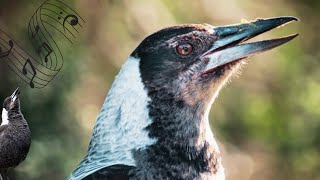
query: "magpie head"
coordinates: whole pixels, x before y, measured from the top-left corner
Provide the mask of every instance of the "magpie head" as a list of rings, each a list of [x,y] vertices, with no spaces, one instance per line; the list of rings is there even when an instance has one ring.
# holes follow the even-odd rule
[[[279,46],[295,38],[298,34],[280,38],[249,43],[244,42],[258,35],[292,21],[298,20],[293,17],[278,17],[280,18],[260,19],[246,23],[234,25],[216,27],[209,25],[185,25],[169,27],[159,31],[151,35],[144,40],[140,44],[130,56],[140,59],[140,67],[141,77],[144,84],[149,93],[149,95],[159,91],[168,94],[176,100],[181,101],[193,105],[203,101],[209,103],[232,74],[237,71],[246,58],[253,55]]]
[[[12,110],[19,110],[20,108],[20,99],[19,101],[20,90],[18,87],[13,93],[13,94],[5,99],[3,105],[3,109],[4,109],[8,112],[10,112]]]

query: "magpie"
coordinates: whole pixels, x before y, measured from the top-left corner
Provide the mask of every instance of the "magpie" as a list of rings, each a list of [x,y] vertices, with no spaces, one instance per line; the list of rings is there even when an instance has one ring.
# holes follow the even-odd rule
[[[8,169],[18,166],[22,161],[24,161],[29,151],[30,146],[31,142],[31,133],[28,125],[22,113],[21,113],[19,96],[20,92],[20,88],[17,88],[12,95],[8,97],[4,100],[2,114],[2,122],[0,126],[0,180],[1,178],[1,174],[3,175],[3,179],[9,179],[7,172]]]
[[[87,154],[68,179],[73,180],[83,179],[88,180],[139,180],[184,179],[221,180],[225,178],[220,151],[209,124],[208,115],[212,105],[222,87],[241,67],[247,57],[266,51],[281,45],[295,38],[298,34],[279,38],[248,43],[246,41],[260,34],[298,19],[294,17],[278,17],[266,19],[259,19],[246,23],[216,27],[206,24],[200,24],[182,25],[165,28],[145,38],[132,53],[122,67],[111,87],[97,119],[89,146]]]

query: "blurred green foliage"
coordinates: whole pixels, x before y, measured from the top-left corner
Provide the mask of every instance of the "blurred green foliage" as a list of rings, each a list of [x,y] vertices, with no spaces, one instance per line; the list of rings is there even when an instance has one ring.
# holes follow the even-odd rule
[[[13,179],[55,179],[65,179],[77,165],[85,154],[95,120],[107,92],[115,75],[127,57],[145,36],[166,26],[191,23],[208,23],[214,25],[238,23],[243,19],[251,20],[260,17],[268,17],[289,15],[298,17],[301,21],[269,33],[261,38],[280,36],[297,32],[301,34],[298,38],[284,46],[251,59],[247,66],[243,68],[241,77],[233,79],[233,82],[223,89],[219,97],[213,106],[210,117],[213,130],[221,144],[226,172],[228,179],[291,179],[295,180],[306,179],[320,179],[320,65],[319,36],[320,1],[314,0],[272,0],[267,2],[262,0],[227,0],[223,1],[211,0],[186,0],[182,1],[158,0],[151,1],[143,0],[107,0],[83,0],[67,2],[86,20],[85,30],[76,45],[65,49],[68,53],[64,54],[64,66],[55,79],[46,88],[39,90],[31,89],[13,74],[4,62],[0,62],[0,99],[4,99],[19,85],[22,90],[22,110],[32,130],[32,146],[28,157],[20,166],[10,172]],[[2,0],[0,8],[0,28],[7,32],[26,49],[32,51],[27,35],[27,25],[32,15],[43,1],[33,0]]]

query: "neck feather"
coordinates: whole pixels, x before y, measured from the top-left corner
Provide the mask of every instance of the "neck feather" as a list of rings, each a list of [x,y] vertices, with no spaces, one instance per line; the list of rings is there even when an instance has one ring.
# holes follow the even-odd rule
[[[1,127],[3,125],[7,125],[9,122],[8,117],[9,119],[8,115],[8,111],[4,108],[3,107],[2,114],[2,120]]]
[[[153,92],[148,92],[151,99],[149,106],[150,115],[152,122],[147,128],[150,137],[157,139],[156,143],[152,145],[144,152],[136,152],[136,156],[139,161],[138,165],[153,164],[154,167],[169,167],[163,172],[173,173],[171,169],[179,167],[181,174],[176,177],[178,177],[183,174],[188,178],[196,179],[202,176],[210,178],[224,173],[221,164],[220,152],[211,130],[208,119],[208,112],[210,108],[203,104],[197,104],[194,106],[190,106],[181,101],[174,100],[175,98],[160,90]],[[152,168],[148,167],[148,171],[152,172]],[[158,173],[158,169],[154,168],[155,173]]]
[[[140,60],[132,57],[130,57],[124,65],[115,79],[104,103],[95,125],[89,147],[88,154],[73,173],[71,179],[80,179],[91,173],[108,166],[118,164],[122,164],[136,167],[134,174],[136,174],[136,179],[149,179],[157,174],[164,175],[167,171],[162,172],[160,167],[167,168],[168,172],[172,172],[174,166],[184,167],[183,170],[188,174],[194,174],[187,176],[197,180],[200,172],[211,177],[212,173],[220,170],[217,165],[220,163],[219,156],[219,150],[213,138],[207,117],[208,113],[204,106],[195,107],[185,107],[183,103],[175,101],[171,98],[161,98],[161,91],[154,94],[148,93],[142,82],[139,67]],[[158,179],[167,179],[167,177],[158,177]],[[194,170],[189,173],[190,168]],[[161,104],[167,104],[163,107]]]
[[[129,57],[116,77],[109,91],[96,122],[91,140],[89,145],[88,154],[73,173],[70,179],[80,179],[100,169],[117,164],[121,164],[131,166],[135,166],[136,164],[135,158],[133,157],[132,152],[140,149],[145,149],[147,146],[155,143],[155,139],[150,138],[147,131],[145,129],[151,122],[147,108],[149,99],[142,83],[139,70],[139,59]]]

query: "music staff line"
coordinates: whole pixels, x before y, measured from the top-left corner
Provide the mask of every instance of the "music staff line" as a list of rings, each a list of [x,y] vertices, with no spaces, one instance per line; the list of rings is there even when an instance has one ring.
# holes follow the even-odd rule
[[[61,31],[51,24],[45,21],[42,21],[45,23],[55,29],[61,33],[63,32]],[[74,44],[69,38],[64,35],[68,41],[72,44]]]
[[[55,29],[61,33],[63,33],[62,31],[57,28],[53,26],[52,25],[52,24],[44,20],[43,21],[43,22],[48,24],[49,25],[50,25]],[[74,44],[73,43],[70,39],[69,37],[68,37],[64,34],[63,34],[70,42],[70,43]],[[68,28],[67,31],[74,37],[72,38],[76,38]],[[51,18],[53,17],[47,16]],[[59,23],[59,24],[63,25],[60,23]],[[46,16],[45,14],[44,16]],[[58,20],[57,22],[59,22]]]
[[[53,43],[57,48],[59,52],[61,57],[62,57],[62,54],[60,50],[57,45],[57,44],[50,34],[46,29],[47,28],[42,28],[45,32],[42,32],[42,30],[39,30],[37,34],[38,35],[42,35],[42,39],[41,37],[38,37],[40,40],[45,39],[45,42],[49,42],[48,38],[44,35],[44,33],[49,34],[48,35],[53,42]],[[61,69],[63,64],[57,69],[58,63],[58,57],[54,50],[53,53],[55,57],[56,66],[55,66],[54,70],[59,70]],[[30,37],[30,33],[29,32],[29,37],[32,43],[34,48],[37,49],[39,47],[39,43],[37,42],[39,42],[36,38],[37,45],[35,46],[32,40],[36,39],[34,38],[30,38]],[[46,66],[47,68],[52,69],[52,61],[51,56],[49,56],[51,64],[50,68],[49,68],[47,63],[46,61]],[[38,27],[40,26],[38,25],[35,26],[34,23],[36,21],[32,21],[32,25],[33,23],[34,27]],[[29,25],[29,29],[32,35],[32,32],[30,24]],[[52,48],[54,47],[50,46],[51,49],[54,49]],[[41,63],[43,64],[42,60]],[[45,56],[44,53],[43,56]],[[49,44],[51,44],[50,42]]]
[[[63,11],[66,15],[67,14],[69,13],[59,7],[54,5],[52,6],[54,6],[60,9],[61,13],[60,11],[60,14],[56,13],[56,12],[50,9],[42,7],[43,10],[47,10],[50,11],[55,14],[59,17],[61,17],[57,19],[63,18],[61,19],[67,19],[62,17]],[[78,23],[78,24],[82,29],[82,27],[81,23]],[[48,3],[47,4],[51,5],[53,4]],[[76,29],[75,26],[74,29]]]
[[[50,23],[47,22],[42,19],[42,16],[40,16],[40,18],[42,22],[46,22],[47,23],[53,27]],[[65,36],[65,34],[59,30],[59,32]],[[60,22],[53,18],[53,20],[60,23],[61,24]],[[74,36],[69,29],[67,30]],[[73,25],[72,27],[77,31],[78,31],[76,28],[75,29]],[[62,8],[62,12],[63,11],[65,12],[67,11],[64,11]],[[79,23],[81,27],[83,26]],[[46,3],[44,4],[48,4],[50,3]],[[71,43],[74,43],[71,41],[70,39]],[[82,19],[81,16],[80,19]],[[43,8],[42,6],[42,8],[41,11]],[[57,7],[56,5],[55,7]],[[59,9],[61,10],[61,8]],[[56,12],[55,14],[57,14]],[[63,27],[65,27],[64,25]],[[55,29],[57,29],[56,27]]]
[[[51,5],[58,8],[60,11],[64,11],[67,15],[69,13],[60,7],[50,3],[44,3],[40,9],[40,12],[45,9],[50,11],[51,12],[52,12],[60,17],[62,17],[59,14],[50,9],[46,8],[44,8],[44,5]],[[61,27],[66,27],[64,26],[63,25],[63,24],[59,22],[56,18],[54,18],[51,16],[47,14],[41,13],[41,15],[44,15],[49,17],[60,24],[61,25],[63,26]],[[63,4],[73,11],[73,12],[78,15],[77,13],[70,8],[70,7],[65,4],[61,2]],[[68,29],[67,29],[71,35],[75,38],[74,34]],[[72,26],[73,29],[79,33],[79,31],[74,27],[76,26]],[[81,28],[82,26],[80,22],[79,22],[77,22],[77,26],[78,24]],[[41,16],[40,17],[41,21],[44,21]],[[85,22],[80,16],[79,16],[82,21]],[[51,23],[46,22],[49,24]],[[60,32],[63,34],[61,31]]]
[[[19,58],[16,57],[15,53],[17,54],[25,60],[27,59],[25,58],[24,57],[21,53],[20,54],[18,50],[15,50],[17,49],[13,47],[10,53],[14,58],[15,56],[15,60],[16,58],[18,63],[19,62],[20,65],[23,65],[19,59]],[[38,71],[45,76],[50,76],[48,77],[53,76],[48,74],[42,72],[42,71],[39,70],[41,69],[37,69],[37,71]],[[4,47],[8,50],[5,45],[2,45],[4,44],[0,42],[0,45]],[[38,76],[39,80],[46,81],[48,80],[43,79],[39,77]],[[14,43],[14,45],[19,46],[19,45],[12,40]],[[7,42],[2,38],[0,37],[1,40],[5,42]],[[15,65],[12,60],[11,59],[11,63]],[[8,56],[10,55],[6,56],[6,57],[10,57]],[[34,59],[34,58],[30,56],[30,57]],[[5,44],[8,45],[8,43]]]
[[[84,22],[86,21],[75,11],[69,6],[61,1],[57,0],[55,1],[57,1],[64,5],[65,6],[72,11],[73,14],[78,15],[76,16],[81,18],[80,19]],[[48,3],[48,1],[43,4],[50,4],[52,3]],[[57,5],[51,4],[53,5],[59,8],[62,8],[57,6],[56,6]],[[64,10],[66,12],[63,8],[62,10]]]
[[[23,50],[23,48],[10,37],[10,36],[0,29],[1,33],[4,33],[8,38],[8,40],[9,38],[12,42],[13,40],[14,46],[13,50],[17,52],[17,54],[19,54],[22,58],[26,59],[27,58],[23,58],[25,57],[18,52],[20,51],[17,51],[15,47],[17,47]],[[24,53],[25,53],[30,57],[33,59],[36,59],[30,55],[27,51],[24,51]],[[0,36],[0,39],[6,43],[7,44],[9,44],[5,42],[8,42]],[[41,66],[44,67],[45,69],[45,66]],[[4,47],[6,47],[5,45]],[[52,71],[54,71],[53,69]]]
[[[35,27],[35,29],[38,29],[35,34],[33,34],[31,29],[30,22],[29,24],[28,31],[31,32],[32,36],[31,38],[30,36],[30,32],[29,35],[29,39],[30,39],[32,44],[35,49],[37,49],[39,46],[38,40],[36,40],[36,46],[32,40],[38,37],[35,35],[39,35],[39,31],[41,33],[43,40],[44,38],[47,43],[48,41],[48,40],[43,33],[42,30],[40,30],[40,26],[37,25],[33,27]],[[43,66],[44,64],[42,60],[41,62],[41,55],[42,54],[44,56],[45,56],[42,51],[41,53],[40,55],[39,53],[40,61],[40,62]],[[55,53],[54,53],[56,61],[57,61],[57,57]],[[50,57],[50,62],[52,62],[52,59],[50,55],[49,59]],[[47,63],[45,66],[48,68]],[[39,38],[41,42],[41,38],[39,36]],[[34,21],[31,22],[33,22],[32,24],[34,25]],[[37,28],[38,26],[39,28]]]
[[[59,70],[61,69],[63,65],[63,56],[60,49],[59,48],[55,40],[54,39],[46,29],[44,26],[44,30],[50,38],[47,39],[47,37],[45,42],[48,42],[50,44],[51,44],[51,45],[50,49],[53,50],[51,49],[57,49],[59,53],[61,59],[60,60],[62,63],[58,68],[58,59],[60,59],[56,56],[59,56],[54,52],[56,51],[52,51],[51,50],[51,54],[53,52],[54,56],[55,55],[56,59],[55,63],[56,61],[57,64],[55,68],[52,70]],[[48,39],[49,39],[53,42],[51,43],[50,43]],[[53,48],[52,44],[53,46],[54,44],[55,48]],[[44,37],[46,36],[44,35],[43,35]],[[51,57],[50,55],[49,57]],[[51,69],[50,67],[49,69]]]
[[[50,18],[58,23],[63,27],[64,27],[63,24],[64,23],[62,23],[55,18],[47,14],[42,13],[41,15],[46,16]],[[73,37],[74,39],[75,37],[75,36],[67,27],[66,29]],[[78,30],[72,26],[75,31],[79,34]]]
[[[63,14],[59,14],[49,9],[44,8],[43,10],[49,11],[57,15],[58,16],[55,16],[59,18],[54,18],[53,16],[47,15],[50,13],[45,14],[47,13],[42,13],[41,11],[41,15],[47,16],[54,20],[60,24],[62,26],[64,26],[62,22],[61,24],[60,21],[57,20],[63,19],[63,21],[67,20],[68,17],[67,16],[63,18],[61,15]],[[79,31],[73,26],[72,27],[79,35]],[[73,37],[75,37],[71,32],[68,28],[69,33],[73,35]],[[83,27],[79,24],[81,23],[76,24],[79,25],[81,27]]]
[[[9,39],[8,44],[10,47],[9,51],[7,48],[6,50],[8,51],[4,52],[3,53],[2,48],[0,48],[0,57],[4,57],[8,56],[11,52],[12,48],[13,48],[14,44],[12,40],[10,40]]]
[[[22,64],[23,63],[19,62],[22,68],[20,68],[15,64],[14,64],[12,59],[9,57],[6,58],[9,60],[10,60],[10,65],[8,62],[7,64],[14,72],[18,71],[21,73],[17,73],[19,77],[25,81],[27,83],[31,83],[29,82],[35,83],[39,85],[44,86],[54,78],[54,76],[53,76],[48,80],[43,79],[38,77],[34,75],[39,74],[34,72],[40,72],[39,70],[35,69],[35,71],[31,72],[31,71],[25,68],[24,68],[26,63]],[[27,74],[32,74],[33,77],[31,78],[28,77]],[[37,81],[32,82],[35,77],[37,80]],[[24,76],[23,77],[18,74],[24,74]],[[38,80],[42,80],[40,81],[44,83],[40,83]],[[29,73],[24,73],[24,70],[27,72]],[[15,59],[17,59],[16,55],[15,57],[14,55]],[[29,80],[28,81],[26,80],[25,79],[25,78]],[[29,59],[26,60],[26,61],[27,62]]]
[[[31,19],[32,23],[32,24],[36,30],[37,27],[39,27],[37,33],[38,34],[40,30],[40,34],[42,35],[42,38],[39,37],[40,41],[43,39],[46,41],[44,42],[49,42],[47,38],[44,34],[44,33],[49,34],[49,33],[45,28],[45,32],[42,32],[41,27],[40,29],[40,24],[42,24],[41,22],[39,25],[38,20],[39,17],[41,21],[41,17],[40,15],[38,16],[34,16],[39,12],[39,8],[34,14]],[[56,64],[58,61],[57,55],[56,55],[54,51],[55,59]],[[34,48],[40,47],[39,46],[38,42],[37,40],[37,45],[36,47],[33,43]],[[31,43],[34,38],[30,38],[30,34],[29,37],[31,41]],[[32,30],[29,22],[30,31],[32,32]],[[50,62],[52,62],[51,56],[48,58],[50,58]],[[48,69],[48,65],[46,61],[46,66]],[[52,69],[52,63],[50,69]],[[56,42],[54,42],[55,44],[56,46]],[[42,60],[41,63],[43,64]],[[50,37],[51,39],[53,38],[51,37]],[[51,49],[53,48],[51,47],[50,47]],[[57,67],[53,68],[56,69],[56,68]],[[37,25],[34,24],[36,23]]]
[[[12,71],[16,72],[16,70],[20,72],[21,74],[25,74],[23,72],[23,67],[21,71],[17,66],[15,66],[12,62],[11,58],[7,57],[11,62],[13,64],[13,68],[10,64],[7,64],[10,68]],[[32,80],[32,78],[28,78],[30,77],[24,75],[23,77],[18,74],[20,73],[17,73],[19,77],[27,83],[29,84]],[[35,83],[39,85],[44,86],[54,78],[49,79],[51,80],[43,80],[44,82],[48,82],[43,84],[37,81],[34,81]],[[34,73],[28,70],[26,71],[29,72],[28,75],[29,73],[34,74]],[[24,79],[27,78],[28,80],[28,81]],[[22,67],[25,65],[21,65]],[[34,77],[37,78],[37,76]]]
[[[24,58],[24,60],[30,59],[28,58],[26,59],[14,48],[13,48],[10,54],[11,55],[15,58],[20,65],[23,66],[23,64],[15,54],[15,53],[18,54],[20,57]],[[22,72],[17,66],[14,62],[9,56],[9,55],[5,57],[8,58],[12,64],[16,67],[18,71]],[[49,77],[52,76],[54,75],[49,75],[39,70],[41,69],[36,68],[36,70],[44,75]],[[48,82],[48,80],[40,78],[41,77],[37,77],[39,80]],[[3,45],[0,41],[0,45],[4,47],[6,46],[4,45]],[[15,51],[15,52],[16,53],[12,52]],[[1,39],[3,40],[2,37]]]
[[[35,15],[39,12],[40,9],[40,14],[41,12],[43,7],[43,4],[34,14],[32,19],[35,19],[34,16],[35,16],[36,17],[36,23],[39,24],[35,27],[37,27],[40,23],[41,25],[44,20],[42,20],[41,14],[38,16],[36,16]],[[46,29],[44,25],[43,24],[44,29],[54,42],[54,43],[56,46],[57,47],[58,47],[56,42],[54,40],[50,35]],[[56,64],[54,69],[57,69],[57,57],[56,60]],[[62,58],[61,50],[60,52],[59,48],[57,48],[60,53],[60,54]],[[38,17],[40,17],[40,21],[41,23],[38,22]],[[50,69],[52,69],[52,63],[50,66]],[[62,33],[61,31],[59,32],[65,36],[64,33]],[[58,68],[60,69],[63,64],[60,64],[62,65]],[[48,64],[46,64],[46,67],[48,67]],[[34,21],[35,22],[34,20],[32,24],[34,25]],[[44,37],[44,38],[46,37],[42,34]],[[49,48],[53,49],[52,47]],[[52,25],[49,23],[48,23],[48,24]],[[47,38],[46,41],[48,41]],[[53,25],[52,27],[54,27]]]
[[[67,11],[60,7],[56,5],[49,3],[44,3],[43,6],[45,5],[49,5],[53,6],[57,8],[62,12],[62,11],[65,12],[65,13],[70,15],[71,14],[67,12]],[[73,13],[74,14],[78,15],[76,17],[80,17],[80,18],[83,22],[85,22],[83,18],[82,20],[81,16],[71,9],[70,7],[66,5]],[[82,27],[81,23],[78,23],[78,24],[82,29]],[[42,7],[42,9],[48,9],[43,7]],[[58,15],[60,14],[55,13]]]
[[[81,29],[83,27],[79,21],[78,17],[74,15],[67,12],[61,8],[55,5],[48,3],[47,3],[43,5],[51,5],[58,8],[60,12],[60,14],[59,14],[48,8],[42,7],[40,11],[41,15],[43,15],[48,16],[52,19],[61,24],[62,26],[64,31],[67,29],[71,35],[75,38],[75,37],[72,33],[67,27],[66,29],[65,23],[68,22],[71,27],[79,34],[79,32],[75,26],[75,25],[80,26]],[[58,20],[64,19],[62,24],[55,18],[49,15],[50,13],[51,12],[52,12],[54,17],[55,16],[58,17]],[[42,11],[46,11],[44,10],[49,11],[47,14],[42,12]],[[62,12],[64,11],[66,15],[67,14],[64,18],[62,17],[64,13]],[[70,18],[72,18],[71,20],[67,20]],[[41,17],[43,16],[39,16]]]
[[[59,23],[62,26],[60,27],[65,27],[64,24],[59,21],[58,20],[62,19],[61,16],[62,18],[61,14],[59,14],[49,9],[45,8],[43,9],[42,9],[40,14],[40,15],[47,16]],[[78,28],[76,28],[69,23],[76,32],[78,33],[80,32],[76,29]],[[54,13],[55,14],[57,15],[54,17],[49,15],[51,14],[49,13],[50,12]],[[68,16],[67,16],[63,18],[63,23],[64,22],[68,19]],[[75,37],[71,32],[68,28],[69,33],[73,35],[73,37]],[[49,12],[46,12],[42,12],[44,10],[48,11],[50,11]],[[80,23],[76,24],[80,26]],[[56,17],[58,18],[55,18]]]
[[[33,41],[31,41],[32,44],[34,48],[40,49],[38,48],[42,47],[39,45],[40,43],[39,44],[37,39],[36,41],[35,39],[36,43]],[[41,61],[41,54],[43,56],[47,56],[43,53],[45,52],[40,51],[40,53],[38,50],[38,54],[40,58]],[[53,61],[51,56],[48,58],[50,58],[50,62],[51,64],[49,69],[51,69]],[[44,65],[43,61],[42,61],[39,62],[43,65],[47,68],[48,68],[48,66],[47,61],[45,65]],[[57,61],[57,57],[55,53],[52,54],[55,56],[55,61]],[[39,63],[37,60],[36,61]],[[41,41],[41,38],[40,39]]]
[[[24,56],[19,53],[20,52],[15,49],[17,48],[12,48],[10,55],[12,55],[17,61],[20,65],[21,66],[23,66],[23,64],[15,54],[16,53],[25,60],[27,61],[29,59],[25,59]],[[10,58],[8,53],[8,55],[5,57],[9,59],[11,63],[14,68],[10,66],[10,64],[7,65],[15,72],[18,71],[21,73],[23,73],[23,71],[19,69],[22,69],[17,66],[20,66],[14,63],[15,61]],[[51,76],[50,80],[43,79],[39,77],[36,77],[37,79],[42,81],[49,82],[53,79],[55,75],[49,75],[45,73],[44,73],[39,69],[37,68],[36,70],[42,74],[46,76]],[[6,45],[8,45],[10,44],[5,42],[7,41],[0,37],[0,39],[6,43]],[[8,50],[5,45],[4,46],[1,42],[0,44],[7,50]],[[20,78],[24,80],[24,81],[28,83],[24,78],[19,75]],[[30,79],[29,77],[25,76],[27,78],[32,82],[32,81],[34,77]],[[41,84],[43,83],[35,82],[40,85],[44,85],[46,84]],[[36,73],[29,71],[28,71],[29,73],[34,74]],[[21,48],[17,43],[14,43],[16,45]],[[11,39],[13,39],[9,37],[10,36],[7,36]],[[13,40],[9,40],[11,41],[13,42]],[[15,52],[15,53],[13,52],[14,50]],[[29,56],[31,57],[30,54]],[[24,74],[26,74],[25,72]]]
[[[42,88],[52,81],[61,69],[64,63],[64,59],[61,51],[58,46],[63,44],[57,43],[55,38],[58,34],[72,44],[74,39],[79,35],[79,32],[85,22],[74,10],[64,3],[58,0],[47,0],[39,7],[32,16],[28,26],[28,36],[36,53],[41,59],[33,57],[16,43],[13,39],[0,29],[0,38],[3,42],[0,41],[0,62],[4,57],[4,60],[12,71],[16,73],[22,80],[29,84],[30,88]],[[54,33],[55,37],[51,36],[53,31],[57,31],[59,33]]]
[[[21,79],[28,84],[30,84],[28,83],[32,80],[31,79],[24,75],[25,76],[21,76],[21,75],[17,73],[17,74],[20,78]],[[35,82],[36,84],[42,86],[40,87],[45,87],[46,86],[46,82],[45,84],[38,83],[40,82]],[[15,72],[15,70],[8,64],[7,64],[10,69]],[[27,81],[26,82],[25,77],[27,77],[29,81]],[[50,82],[49,80],[48,82]]]

